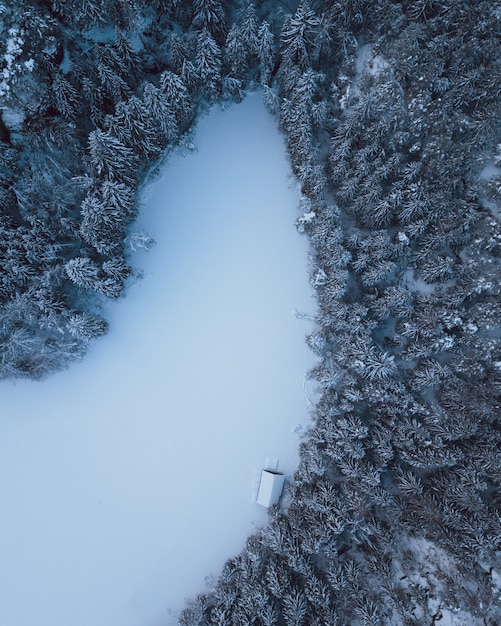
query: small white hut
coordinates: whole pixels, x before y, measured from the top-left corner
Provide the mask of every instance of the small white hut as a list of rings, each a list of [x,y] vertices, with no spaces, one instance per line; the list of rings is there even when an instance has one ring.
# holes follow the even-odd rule
[[[256,503],[267,508],[268,508],[278,503],[283,489],[285,478],[284,474],[275,470],[266,469],[262,470],[259,488]]]

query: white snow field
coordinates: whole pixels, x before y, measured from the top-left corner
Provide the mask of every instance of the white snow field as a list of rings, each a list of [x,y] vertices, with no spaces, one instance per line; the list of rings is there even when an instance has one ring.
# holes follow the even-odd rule
[[[130,287],[127,297],[106,308],[111,332],[93,346],[83,361],[42,382],[0,383],[0,626],[170,626],[186,600],[205,589],[205,577],[218,574],[225,561],[243,549],[247,535],[266,521],[266,509],[253,503],[261,467],[277,457],[281,471],[292,474],[297,464],[299,439],[294,427],[310,423],[310,389],[304,379],[314,360],[303,339],[312,326],[294,312],[314,313],[315,305],[307,277],[307,242],[294,228],[299,198],[286,158],[283,140],[257,94],[251,94],[243,103],[212,111],[199,122],[194,139],[198,153],[174,154],[145,194],[135,231],[147,230],[158,243],[150,252],[140,251],[133,255],[132,264],[144,270],[144,279]]]

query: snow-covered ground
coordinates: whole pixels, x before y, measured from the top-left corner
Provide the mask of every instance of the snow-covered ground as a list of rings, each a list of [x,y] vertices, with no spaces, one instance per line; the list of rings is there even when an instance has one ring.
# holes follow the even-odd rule
[[[309,422],[308,389],[303,381],[314,360],[303,340],[311,325],[295,316],[294,310],[312,313],[315,304],[307,280],[307,242],[294,229],[298,197],[285,156],[284,144],[258,95],[251,95],[241,104],[214,111],[200,121],[194,140],[199,152],[173,156],[145,194],[140,217],[133,230],[147,230],[158,243],[150,252],[138,251],[131,262],[144,270],[144,278],[130,288],[127,298],[107,308],[110,333],[96,344],[82,362],[41,383],[1,383],[0,454],[0,625],[9,626],[157,626],[173,624],[185,598],[204,590],[204,576],[218,573],[225,560],[238,552],[253,529],[266,521],[266,512],[252,502],[261,466],[278,457],[282,470],[292,473],[298,460],[296,425]]]

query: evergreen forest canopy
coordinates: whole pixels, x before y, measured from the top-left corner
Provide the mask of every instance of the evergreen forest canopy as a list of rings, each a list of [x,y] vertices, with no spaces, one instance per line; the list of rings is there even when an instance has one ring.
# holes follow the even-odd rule
[[[150,245],[146,237],[126,235],[136,213],[136,189],[158,158],[181,140],[206,105],[240,100],[247,89],[261,86],[268,109],[276,115],[285,136],[293,170],[301,184],[306,210],[296,225],[312,242],[311,280],[320,305],[315,331],[306,339],[319,360],[312,374],[322,391],[310,428],[301,445],[301,463],[288,489],[286,510],[273,509],[268,526],[248,540],[245,551],[228,562],[212,588],[188,605],[180,617],[181,625],[252,624],[267,626],[466,623],[492,626],[501,623],[501,349],[500,256],[501,252],[500,7],[489,0],[343,0],[237,3],[214,0],[24,0],[0,4],[1,51],[0,192],[0,377],[43,377],[82,355],[89,341],[107,331],[98,311],[104,298],[119,298],[132,271],[126,260],[126,245]]]

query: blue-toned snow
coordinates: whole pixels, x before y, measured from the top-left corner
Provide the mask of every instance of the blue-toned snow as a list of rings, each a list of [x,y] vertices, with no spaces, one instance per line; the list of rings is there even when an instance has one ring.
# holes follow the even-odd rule
[[[185,598],[204,590],[207,575],[217,575],[226,559],[240,551],[252,530],[266,521],[266,511],[252,502],[261,466],[277,457],[284,472],[293,472],[298,461],[296,425],[309,423],[309,392],[305,377],[314,360],[303,339],[311,329],[308,322],[297,318],[295,310],[312,313],[315,305],[307,279],[307,241],[294,230],[299,197],[287,163],[283,141],[257,94],[223,111],[215,109],[200,121],[194,139],[199,152],[173,156],[144,196],[136,231],[147,230],[158,243],[150,252],[138,251],[131,261],[144,271],[144,279],[131,287],[126,299],[107,307],[110,334],[95,344],[82,362],[41,383],[1,383],[0,456],[0,625],[5,626],[157,626],[173,624]]]

